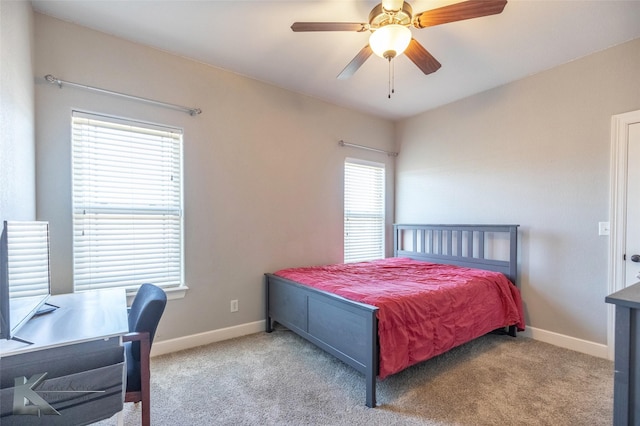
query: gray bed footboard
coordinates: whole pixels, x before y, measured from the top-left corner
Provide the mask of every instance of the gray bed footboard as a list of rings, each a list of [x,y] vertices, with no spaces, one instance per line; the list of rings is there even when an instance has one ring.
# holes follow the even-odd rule
[[[378,356],[377,307],[348,300],[336,295],[301,285],[287,279],[270,274],[265,274],[267,286],[267,312],[266,331],[271,333],[274,321],[281,324],[357,370],[365,375],[366,385],[366,406],[376,407],[376,378],[378,371]]]

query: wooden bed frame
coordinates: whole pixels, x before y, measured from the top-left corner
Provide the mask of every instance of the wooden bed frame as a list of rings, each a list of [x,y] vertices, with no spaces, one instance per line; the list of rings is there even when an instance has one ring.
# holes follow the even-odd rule
[[[274,323],[279,323],[364,374],[366,382],[366,406],[376,407],[376,381],[379,357],[377,307],[352,301],[337,295],[312,288],[272,274],[266,274],[266,332],[272,332]],[[517,280],[517,225],[402,225],[394,225],[394,257],[405,257],[435,263],[455,265],[501,272],[516,286]],[[501,246],[508,246],[505,250],[508,260],[494,259],[493,252],[498,251]],[[509,333],[515,337],[515,326],[509,326]]]

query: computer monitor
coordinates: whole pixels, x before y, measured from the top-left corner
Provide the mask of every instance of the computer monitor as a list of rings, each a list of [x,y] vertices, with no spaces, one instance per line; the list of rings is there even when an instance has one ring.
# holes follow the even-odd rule
[[[15,337],[17,332],[41,307],[47,300],[50,294],[49,226],[47,222],[35,221],[4,221],[4,225],[0,240],[0,338],[11,339]]]

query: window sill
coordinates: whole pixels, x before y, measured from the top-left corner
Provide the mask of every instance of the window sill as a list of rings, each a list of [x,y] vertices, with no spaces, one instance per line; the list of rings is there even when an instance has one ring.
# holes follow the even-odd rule
[[[163,289],[167,296],[167,300],[171,300],[180,299],[184,298],[189,288],[185,285],[182,286]],[[137,293],[135,292],[127,292],[126,296],[127,298],[127,306],[131,306],[131,304]]]

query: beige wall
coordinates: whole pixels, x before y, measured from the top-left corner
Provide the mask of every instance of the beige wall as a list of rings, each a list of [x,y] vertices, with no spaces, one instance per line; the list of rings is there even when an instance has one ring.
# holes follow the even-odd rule
[[[264,319],[263,273],[290,266],[338,262],[342,261],[343,221],[342,199],[344,159],[348,156],[386,163],[388,180],[388,224],[393,220],[393,159],[380,154],[338,147],[339,139],[389,150],[393,148],[394,123],[335,106],[227,72],[35,13],[36,102],[37,118],[36,130],[38,170],[37,193],[38,216],[51,222],[54,285],[57,292],[72,291],[70,160],[70,113],[75,108],[180,127],[184,129],[185,239],[186,282],[190,289],[184,299],[170,300],[158,332],[158,340],[180,337]],[[45,74],[52,74],[61,79],[178,104],[202,108],[203,114],[196,116],[70,87],[61,89],[44,81]],[[230,299],[239,299],[239,313],[230,313]]]
[[[0,7],[0,220],[32,220],[36,216],[35,176],[34,93],[32,51],[33,37],[33,16],[29,2],[11,2],[1,1]]]
[[[612,115],[640,109],[640,40],[635,40],[547,71],[422,114],[398,124],[399,154],[396,166],[396,218],[397,222],[490,223],[513,223],[521,225],[520,275],[527,320],[532,327],[606,345],[607,308],[604,299],[607,291],[608,237],[598,236],[598,221],[609,221],[609,175],[610,121]]]

